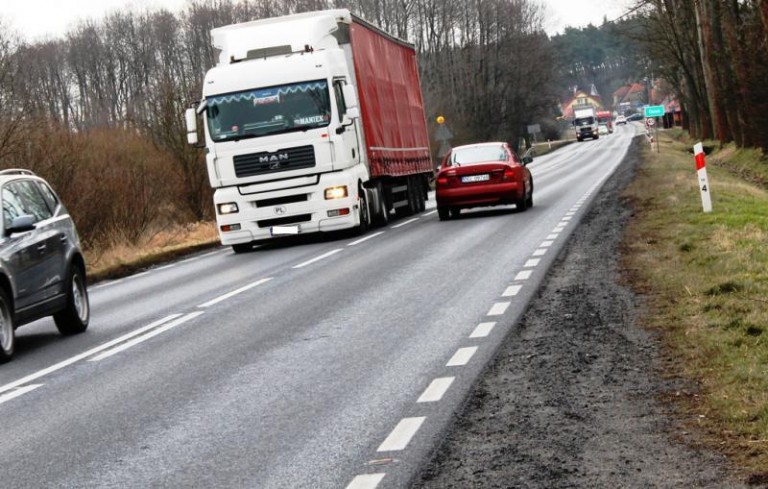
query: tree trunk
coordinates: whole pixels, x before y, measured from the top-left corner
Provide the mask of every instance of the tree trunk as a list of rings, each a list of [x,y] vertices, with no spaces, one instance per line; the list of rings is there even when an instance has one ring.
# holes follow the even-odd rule
[[[695,0],[695,6],[696,20],[698,36],[699,50],[709,108],[712,118],[714,133],[714,137],[722,143],[730,139],[730,135],[723,100],[722,91],[717,78],[717,69],[715,65],[713,53],[717,46],[714,43],[714,37],[711,13],[712,0]]]

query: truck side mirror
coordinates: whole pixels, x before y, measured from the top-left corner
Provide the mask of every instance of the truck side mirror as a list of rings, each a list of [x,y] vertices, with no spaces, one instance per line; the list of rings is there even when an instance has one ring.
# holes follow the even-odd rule
[[[358,109],[359,106],[358,103],[356,91],[354,85],[347,84],[343,86],[342,91],[343,96],[345,105],[347,110],[347,114],[350,114],[350,109]],[[349,118],[352,118],[351,114]]]
[[[197,124],[197,114],[195,108],[190,108],[185,111],[185,120],[187,131],[187,138],[188,144],[192,145],[196,145],[198,143]]]
[[[356,119],[360,117],[360,111],[358,107],[353,107],[355,108],[347,108],[346,115],[348,117],[353,120]]]

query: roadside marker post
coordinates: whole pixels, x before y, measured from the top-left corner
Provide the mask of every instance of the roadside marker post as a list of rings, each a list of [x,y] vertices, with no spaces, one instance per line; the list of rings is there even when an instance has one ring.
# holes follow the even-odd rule
[[[694,145],[694,150],[696,165],[703,210],[706,213],[712,212],[712,207],[709,184],[706,170],[705,159],[705,154],[703,148],[703,144],[700,142]]]

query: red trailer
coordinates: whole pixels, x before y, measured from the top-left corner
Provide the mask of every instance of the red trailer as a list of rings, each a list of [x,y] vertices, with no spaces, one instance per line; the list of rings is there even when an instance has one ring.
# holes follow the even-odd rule
[[[414,46],[389,34],[353,14],[349,28],[352,57],[361,111],[363,131],[371,179],[367,187],[379,189],[384,198],[387,211],[395,208],[401,213],[413,212],[423,208],[434,167],[431,157],[425,113]],[[415,192],[422,195],[411,195],[409,201],[409,192]],[[414,200],[417,208],[411,209]],[[380,214],[379,220],[387,218]]]

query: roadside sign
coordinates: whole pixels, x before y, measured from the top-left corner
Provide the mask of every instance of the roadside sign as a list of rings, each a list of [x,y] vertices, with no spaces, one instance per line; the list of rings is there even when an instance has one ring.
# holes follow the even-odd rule
[[[655,117],[661,117],[665,115],[665,110],[663,105],[656,106],[646,106],[644,109],[644,115],[646,118]]]
[[[540,124],[535,124],[531,125],[528,125],[527,128],[528,134],[536,134],[541,132],[541,129]]]
[[[655,118],[652,118],[650,117],[646,119],[646,124],[651,127],[655,125]]]

